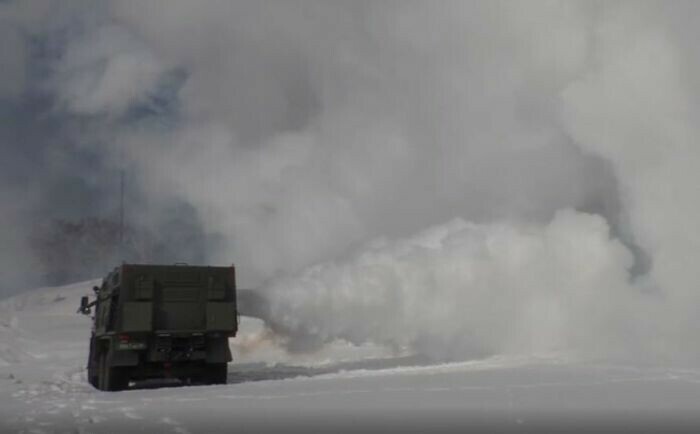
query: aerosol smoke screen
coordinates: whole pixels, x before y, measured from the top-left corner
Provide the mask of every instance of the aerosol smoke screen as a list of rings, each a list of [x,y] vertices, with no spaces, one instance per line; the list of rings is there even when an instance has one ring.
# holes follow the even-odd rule
[[[266,319],[294,351],[309,350],[337,338],[356,343],[369,341],[447,359],[506,352],[579,351],[593,355],[652,355],[662,360],[699,359],[698,330],[700,233],[699,58],[697,49],[699,5],[693,2],[459,1],[362,1],[138,2],[117,0],[88,6],[83,1],[35,2],[0,2],[5,67],[0,69],[0,106],[15,120],[0,124],[0,141],[13,147],[0,171],[1,223],[13,231],[1,234],[0,271],[9,292],[33,275],[37,259],[25,239],[33,233],[28,221],[52,213],[83,218],[111,210],[94,207],[87,197],[110,197],[110,170],[125,167],[130,188],[140,202],[127,213],[129,222],[158,231],[171,252],[202,251],[208,263],[237,264],[242,287],[256,288],[267,301]],[[43,118],[56,131],[34,126]],[[192,228],[192,240],[174,228]]]
[[[268,320],[274,329],[289,335],[291,350],[310,349],[334,339],[342,338],[354,343],[376,342],[445,359],[480,356],[506,352],[548,352],[588,346],[590,340],[616,339],[610,326],[611,312],[624,316],[622,300],[630,300],[629,271],[633,256],[620,242],[610,238],[607,223],[598,216],[563,210],[548,225],[524,225],[501,223],[479,225],[457,220],[427,230],[411,238],[395,241],[379,240],[347,259],[313,266],[297,276],[276,280],[262,292],[270,304]]]

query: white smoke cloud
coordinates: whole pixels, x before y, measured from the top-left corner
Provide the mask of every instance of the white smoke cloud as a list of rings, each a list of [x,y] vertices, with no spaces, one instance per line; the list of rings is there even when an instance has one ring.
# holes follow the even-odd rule
[[[188,77],[178,95],[182,119],[172,131],[121,131],[116,142],[134,162],[145,189],[157,195],[171,194],[185,199],[199,210],[209,232],[225,234],[229,242],[212,257],[221,262],[237,261],[246,285],[256,285],[275,274],[294,271],[339,254],[377,236],[404,236],[459,215],[475,222],[507,217],[546,222],[558,208],[578,207],[615,216],[617,185],[600,159],[581,154],[555,123],[558,92],[585,59],[587,12],[575,4],[543,3],[527,7],[446,2],[437,7],[423,3],[217,2],[194,8],[187,2],[150,3],[116,2],[111,5],[112,15],[122,28],[131,29],[159,60],[185,69]]]
[[[26,66],[26,49],[25,42],[18,30],[10,27],[0,27],[0,38],[3,42],[0,46],[0,59],[13,59],[10,61],[2,61],[0,71],[0,98],[16,98],[22,93],[25,84]]]
[[[119,115],[131,106],[147,99],[154,89],[165,68],[146,47],[141,46],[129,32],[119,26],[105,25],[97,28],[69,45],[56,69],[55,75],[57,95],[60,104],[65,104],[69,110],[81,114],[102,114]]]
[[[35,1],[29,0],[22,2],[0,2],[0,204],[0,277],[0,296],[38,284],[38,280],[31,277],[36,274],[37,263],[28,246],[29,231],[25,224],[37,204],[41,199],[39,190],[31,180],[23,179],[19,176],[22,172],[16,169],[25,149],[31,145],[24,143],[28,138],[18,136],[13,130],[13,124],[17,119],[12,110],[14,105],[22,103],[28,87],[29,79],[33,72],[30,66],[32,51],[31,39],[46,28],[48,15],[55,2],[51,1]]]
[[[137,2],[124,0],[72,11],[81,31],[71,33],[48,78],[61,111],[96,121],[89,133],[110,144],[108,160],[129,166],[129,181],[149,199],[147,208],[133,210],[132,217],[158,223],[158,204],[171,197],[193,206],[209,235],[224,236],[224,244],[208,248],[212,262],[237,262],[244,287],[267,283],[277,328],[292,333],[292,345],[342,338],[357,342],[372,340],[449,357],[509,351],[576,349],[605,354],[630,350],[670,355],[698,354],[681,346],[697,327],[694,313],[696,273],[693,260],[698,251],[696,181],[699,155],[694,144],[697,91],[693,85],[700,63],[695,52],[691,4],[604,2],[331,2],[321,1],[215,2],[163,1]],[[120,116],[157,94],[164,73],[181,70],[184,79],[167,102],[169,118],[126,123]],[[652,259],[649,275],[631,276],[633,256],[618,240],[637,244]],[[88,142],[82,129],[76,142]]]
[[[394,245],[376,246],[343,266],[316,266],[296,277],[273,282],[274,320],[279,328],[296,335],[293,346],[314,335],[322,342],[341,337],[357,342],[372,340],[449,357],[509,351],[534,351],[583,345],[591,335],[593,311],[610,312],[593,304],[605,293],[614,299],[630,292],[625,284],[631,260],[619,243],[608,239],[607,225],[598,217],[563,212],[547,225],[558,208],[589,208],[615,219],[616,182],[600,159],[580,153],[558,126],[559,93],[586,63],[590,11],[578,4],[546,2],[531,5],[447,2],[438,7],[424,3],[365,3],[350,5],[317,2],[213,3],[194,8],[188,2],[154,3],[114,2],[109,10],[120,29],[129,29],[155,59],[186,69],[187,78],[178,95],[182,118],[174,130],[119,130],[117,152],[130,158],[139,181],[150,197],[176,196],[194,205],[209,232],[223,234],[228,242],[212,256],[222,262],[236,260],[244,285],[257,285],[267,279],[335,258],[378,236],[401,237],[457,216],[479,222],[501,219],[523,223],[474,225],[458,222]],[[121,99],[108,96],[98,106],[127,103],[150,91],[148,85]],[[595,324],[615,322],[601,312]],[[590,258],[578,255],[591,243]],[[109,82],[106,71],[95,81]],[[425,253],[424,243],[437,245]]]
[[[28,65],[30,57],[30,39],[49,26],[51,18],[59,22],[64,14],[56,10],[57,0],[40,1],[28,0],[19,2],[10,1],[6,2],[0,2],[0,51],[0,102],[4,99],[16,100],[20,98],[24,92],[30,70]]]
[[[508,352],[540,352],[582,349],[597,351],[621,343],[615,321],[629,321],[624,312],[637,292],[628,284],[632,255],[620,242],[610,238],[607,224],[601,217],[567,210],[559,212],[548,225],[524,225],[508,223],[474,224],[459,220],[429,229],[413,237],[397,241],[379,240],[347,259],[315,265],[296,276],[277,280],[264,290],[271,304],[269,315],[275,329],[286,332],[295,339],[289,344],[294,348],[326,342],[340,337],[355,343],[378,342],[398,348],[404,347],[440,358],[475,356]]]
[[[687,85],[687,76],[697,70],[692,59],[684,60],[689,53],[682,51],[673,28],[653,24],[655,16],[661,13],[655,8],[634,9],[629,5],[623,5],[598,25],[596,34],[600,60],[596,66],[589,68],[581,79],[572,83],[563,93],[565,123],[579,144],[613,162],[621,185],[626,212],[636,239],[652,258],[652,266],[648,278],[665,299],[660,313],[666,322],[662,326],[667,348],[675,353],[698,353],[696,349],[682,348],[698,326],[696,307],[700,301],[697,285],[700,274],[695,263],[700,247],[700,234],[697,229],[700,204],[698,197],[698,169],[700,165],[700,150],[697,145],[698,130],[695,126],[697,90]]]

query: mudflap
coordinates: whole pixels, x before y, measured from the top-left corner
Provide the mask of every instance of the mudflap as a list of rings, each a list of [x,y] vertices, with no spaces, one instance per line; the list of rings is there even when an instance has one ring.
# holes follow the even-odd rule
[[[221,339],[211,340],[207,343],[206,358],[206,363],[227,363],[232,361],[232,357],[229,346],[227,337]]]

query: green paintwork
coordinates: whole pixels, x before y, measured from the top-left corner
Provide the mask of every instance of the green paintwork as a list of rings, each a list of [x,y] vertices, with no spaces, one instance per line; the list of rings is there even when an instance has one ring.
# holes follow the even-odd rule
[[[89,314],[94,306],[93,327],[88,365],[88,376],[91,383],[102,390],[116,390],[127,387],[128,381],[176,374],[183,379],[202,379],[206,382],[225,382],[225,366],[231,359],[227,338],[235,336],[238,326],[235,273],[234,267],[222,267],[171,265],[124,264],[117,267],[103,279],[101,286],[95,288],[95,300],[91,302],[81,301],[79,312]]]

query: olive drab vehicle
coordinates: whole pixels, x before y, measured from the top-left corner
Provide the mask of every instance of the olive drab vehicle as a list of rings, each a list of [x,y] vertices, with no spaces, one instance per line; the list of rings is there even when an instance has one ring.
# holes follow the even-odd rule
[[[91,301],[82,296],[79,313],[90,314],[94,310],[93,323],[87,367],[88,381],[99,390],[115,391],[127,388],[130,382],[156,378],[175,378],[187,383],[222,384],[227,382],[227,363],[232,359],[227,339],[236,335],[238,327],[235,274],[234,267],[218,267],[175,265],[145,265],[123,264],[112,271],[103,281],[100,287],[94,287],[95,299]]]

